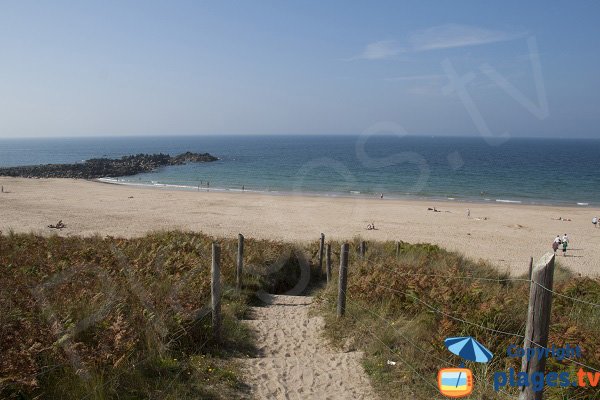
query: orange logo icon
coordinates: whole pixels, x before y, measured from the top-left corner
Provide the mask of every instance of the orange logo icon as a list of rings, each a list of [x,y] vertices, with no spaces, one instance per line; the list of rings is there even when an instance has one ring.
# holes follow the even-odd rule
[[[458,398],[468,396],[473,391],[473,379],[472,370],[465,368],[446,368],[439,371],[438,376],[438,386],[442,394],[448,397]]]

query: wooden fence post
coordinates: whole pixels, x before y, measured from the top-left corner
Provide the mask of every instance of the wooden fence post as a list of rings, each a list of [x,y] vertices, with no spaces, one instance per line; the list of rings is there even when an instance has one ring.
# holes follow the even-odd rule
[[[365,257],[366,249],[366,243],[365,241],[361,241],[360,245],[360,249],[359,252],[361,258],[363,258]]]
[[[211,296],[212,318],[213,338],[218,342],[221,338],[221,303],[220,270],[220,247],[216,242],[212,242],[212,257],[211,280]]]
[[[320,237],[319,256],[319,273],[321,277],[323,273],[323,264],[324,248],[324,244],[325,236],[322,232]]]
[[[400,241],[396,242],[396,258],[399,258],[400,252],[400,242],[398,242]]]
[[[244,242],[244,236],[240,233],[238,236],[238,250],[237,257],[236,280],[236,286],[238,291],[241,291],[243,283],[242,279],[243,269],[243,264]]]
[[[344,243],[341,248],[340,257],[339,284],[338,288],[338,292],[337,317],[343,317],[345,313],[346,303],[347,276],[349,247],[348,243]]]
[[[551,312],[552,298],[553,281],[555,257],[554,253],[547,253],[538,262],[532,272],[527,320],[524,343],[525,355],[528,348],[539,349],[547,348]],[[522,366],[521,371],[526,373],[531,377],[533,373],[539,372],[544,373],[545,369],[546,357],[539,358],[535,356],[528,360],[526,354],[522,359]],[[541,400],[543,396],[543,391],[533,392],[533,385],[520,388],[519,400]]]
[[[331,258],[331,244],[328,243],[326,246],[326,280],[328,284],[331,280],[332,267]]]
[[[533,265],[533,257],[530,257],[529,268],[529,279],[530,281],[532,277]]]

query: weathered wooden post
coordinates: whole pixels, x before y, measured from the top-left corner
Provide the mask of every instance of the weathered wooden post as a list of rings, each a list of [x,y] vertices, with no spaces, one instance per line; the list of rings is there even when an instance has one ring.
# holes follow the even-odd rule
[[[236,287],[238,291],[241,291],[243,283],[242,281],[243,267],[244,240],[244,236],[240,233],[238,236],[238,250],[237,257],[236,280]]]
[[[344,243],[341,248],[340,259],[339,281],[338,292],[337,317],[343,317],[345,313],[346,303],[347,277],[348,261],[349,247],[348,243]]]
[[[363,258],[365,257],[366,249],[366,243],[365,241],[361,241],[360,245],[360,249],[359,252],[361,258]]]
[[[530,281],[532,277],[533,265],[533,257],[530,257],[529,268],[529,272],[528,277],[529,275],[529,279]]]
[[[328,284],[331,280],[332,267],[331,258],[331,244],[328,243],[326,246],[326,280]]]
[[[401,246],[399,241],[397,241],[396,244],[396,258],[399,258],[400,252],[400,248]]]
[[[216,342],[220,341],[221,335],[221,303],[220,270],[220,247],[216,242],[212,242],[212,257],[211,280],[211,295],[212,317],[213,336]]]
[[[551,312],[553,281],[555,258],[554,253],[546,253],[538,262],[532,272],[527,320],[524,343],[525,355],[528,348],[537,349],[547,348]],[[528,361],[526,354],[522,359],[522,366],[521,371],[527,373],[530,377],[534,373],[540,372],[544,374],[545,370],[546,357],[532,357]],[[543,397],[543,391],[533,392],[533,385],[520,388],[519,400],[541,400]]]
[[[325,236],[322,232],[320,237],[319,254],[319,273],[321,277],[323,273],[323,264],[324,248],[324,244]]]

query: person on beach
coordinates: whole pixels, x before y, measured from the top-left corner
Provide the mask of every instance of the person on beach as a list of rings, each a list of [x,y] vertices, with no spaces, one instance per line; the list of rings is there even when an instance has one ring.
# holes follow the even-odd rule
[[[469,208],[468,210],[467,208],[467,217],[470,218],[471,213]]]
[[[567,257],[566,256],[566,253],[569,241],[569,239],[566,233],[565,233],[562,239],[562,246],[563,256]]]
[[[593,217],[592,222],[594,226],[594,227],[598,227],[598,217],[594,216],[596,217]]]
[[[552,244],[552,247],[555,255],[558,249],[560,244],[561,244],[561,240],[559,235],[557,235]]]

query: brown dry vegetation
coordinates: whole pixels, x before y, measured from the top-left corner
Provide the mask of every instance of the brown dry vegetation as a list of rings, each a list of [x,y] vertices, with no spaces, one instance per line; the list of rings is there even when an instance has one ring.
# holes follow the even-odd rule
[[[5,398],[175,399],[194,398],[236,398],[249,396],[234,357],[243,357],[253,352],[252,337],[239,321],[259,290],[280,294],[294,286],[300,275],[298,256],[288,256],[295,245],[247,239],[245,248],[246,288],[240,295],[233,289],[236,239],[218,240],[222,247],[224,338],[219,344],[212,340],[210,315],[206,309],[210,293],[210,248],[213,238],[198,233],[162,232],[137,239],[44,237],[9,233],[0,237],[0,397]],[[436,399],[435,377],[440,368],[461,362],[443,347],[444,337],[473,335],[497,355],[489,365],[470,365],[478,379],[473,399],[502,398],[491,389],[492,373],[518,367],[520,361],[503,356],[509,343],[521,344],[519,339],[453,320],[448,314],[493,329],[523,334],[529,283],[520,281],[499,282],[459,278],[469,277],[508,278],[483,262],[475,263],[431,245],[403,245],[401,255],[396,259],[394,243],[369,243],[367,261],[356,257],[358,238],[352,244],[348,296],[348,314],[343,320],[335,317],[336,284],[326,287],[319,295],[321,313],[326,317],[326,334],[337,345],[364,349],[366,355],[364,364],[376,389],[386,398]],[[579,344],[583,350],[582,362],[600,370],[600,310],[562,297],[554,297],[550,344]],[[559,293],[595,303],[600,303],[600,279],[574,277],[558,267],[554,287]],[[589,399],[598,394],[596,389],[548,389],[548,398]],[[579,368],[568,362],[549,361],[548,370],[574,372]],[[319,245],[315,242],[301,249],[314,261]],[[447,314],[436,313],[415,297]],[[334,250],[334,271],[339,262]],[[387,360],[397,361],[395,366],[386,365]]]
[[[365,351],[365,367],[375,387],[384,398],[404,398],[429,399],[438,397],[436,379],[438,370],[444,367],[459,366],[461,359],[447,351],[442,341],[448,336],[474,336],[496,355],[489,364],[468,363],[476,377],[473,399],[515,398],[515,389],[505,388],[507,393],[495,393],[492,387],[493,372],[506,371],[511,367],[520,370],[520,359],[506,357],[506,349],[511,344],[522,346],[522,338],[498,333],[467,323],[457,321],[450,316],[489,328],[509,333],[523,334],[529,293],[529,281],[492,281],[469,279],[464,277],[479,277],[501,279],[510,277],[482,262],[476,263],[432,245],[423,244],[417,245],[403,244],[400,256],[396,259],[394,243],[370,243],[366,261],[356,256],[359,240],[355,239],[352,246],[349,270],[347,313],[345,318],[336,319],[337,280],[320,295],[321,311],[326,316],[326,336],[340,347],[356,347]],[[559,346],[566,344],[581,345],[583,357],[576,360],[600,370],[600,309],[559,296],[554,296],[549,344]],[[573,276],[563,269],[557,268],[555,275],[555,290],[559,293],[597,304],[600,303],[600,279]],[[598,388],[586,388],[546,389],[546,399],[587,399],[598,398]],[[573,375],[580,367],[566,360],[549,359],[547,371],[569,371]],[[398,362],[394,366],[386,364],[388,360]]]
[[[267,273],[267,268],[292,247],[278,242],[246,240],[245,261],[255,274],[246,276],[245,290],[240,295],[233,289],[237,240],[221,240],[224,326],[222,342],[217,343],[212,339],[210,314],[207,310],[210,293],[211,238],[202,234],[166,232],[153,234],[140,239],[44,237],[9,233],[0,237],[0,398],[88,398],[93,399],[126,398],[231,398],[247,395],[235,362],[229,361],[232,357],[244,357],[252,352],[252,338],[238,319],[242,318],[255,290],[283,291],[295,285],[299,271],[295,257],[286,258],[281,269]]]

